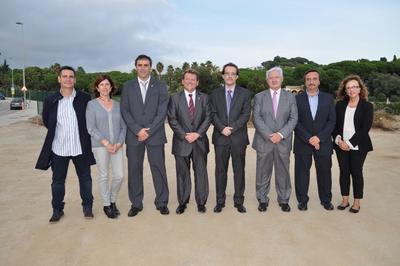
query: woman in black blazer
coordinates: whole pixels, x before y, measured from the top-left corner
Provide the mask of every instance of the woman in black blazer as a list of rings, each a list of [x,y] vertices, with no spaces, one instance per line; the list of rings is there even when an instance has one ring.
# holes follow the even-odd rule
[[[337,94],[336,113],[336,125],[332,135],[334,139],[334,148],[335,148],[340,170],[340,186],[342,197],[342,202],[337,208],[344,211],[349,206],[350,174],[352,178],[354,198],[354,202],[350,209],[351,213],[358,213],[360,209],[360,201],[363,197],[363,188],[364,184],[363,171],[363,165],[368,152],[373,150],[369,132],[371,128],[373,120],[373,105],[368,101],[368,90],[359,76],[355,75],[350,75],[341,81]]]

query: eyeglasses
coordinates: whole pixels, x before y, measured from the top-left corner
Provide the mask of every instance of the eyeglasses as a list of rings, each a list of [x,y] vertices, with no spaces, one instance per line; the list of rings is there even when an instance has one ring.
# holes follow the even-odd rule
[[[347,87],[346,89],[347,91],[360,89],[360,86],[358,86],[354,85],[356,86]]]

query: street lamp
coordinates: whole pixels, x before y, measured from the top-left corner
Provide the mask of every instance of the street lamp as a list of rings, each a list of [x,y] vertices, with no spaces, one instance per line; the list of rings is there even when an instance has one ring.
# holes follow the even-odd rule
[[[24,106],[26,102],[26,92],[27,90],[25,80],[25,67],[26,53],[25,49],[23,49],[23,87],[21,89],[23,92],[24,102]],[[24,32],[23,28],[24,24],[23,22],[16,22],[16,24],[21,26],[22,36],[22,42],[23,48],[25,48]]]

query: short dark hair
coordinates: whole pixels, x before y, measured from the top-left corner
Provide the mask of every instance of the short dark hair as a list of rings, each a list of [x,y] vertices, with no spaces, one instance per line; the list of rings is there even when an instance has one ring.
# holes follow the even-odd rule
[[[75,77],[76,72],[74,68],[70,66],[65,65],[65,66],[60,67],[58,74],[60,77],[63,70],[69,70],[73,72]]]
[[[196,70],[192,69],[186,69],[188,70],[184,71],[183,75],[183,79],[184,79],[186,74],[191,74],[196,75],[196,78],[198,82],[199,80],[199,74]]]
[[[150,66],[152,66],[152,60],[149,56],[142,54],[138,56],[135,60],[135,66],[137,65],[137,61],[140,60],[148,60],[150,62]]]
[[[93,86],[93,91],[96,98],[100,96],[100,94],[97,89],[98,86],[102,81],[107,80],[108,80],[111,86],[111,90],[109,94],[110,98],[116,90],[115,84],[114,83],[109,75],[105,74],[100,74],[96,79]]]
[[[222,70],[222,74],[225,74],[225,68],[231,66],[229,67],[234,67],[236,70],[236,74],[239,75],[239,69],[237,65],[231,62],[228,63],[224,65]]]
[[[314,69],[311,69],[307,70],[304,74],[304,79],[306,75],[313,72],[319,73],[318,74],[320,77],[320,72],[318,70]]]

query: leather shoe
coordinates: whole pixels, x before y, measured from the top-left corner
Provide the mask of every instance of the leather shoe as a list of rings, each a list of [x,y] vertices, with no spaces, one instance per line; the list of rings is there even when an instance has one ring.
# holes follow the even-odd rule
[[[235,204],[235,207],[239,213],[246,213],[246,209],[243,204]]]
[[[203,213],[207,212],[206,211],[206,209],[205,205],[200,205],[200,204],[196,207],[198,208],[198,212]]]
[[[159,210],[160,214],[164,215],[168,215],[169,214],[169,210],[167,206],[163,206],[161,207],[157,207],[157,210]]]
[[[141,210],[142,212],[142,208],[132,207],[134,206],[132,206],[128,213],[128,217],[133,217],[137,215]]]
[[[301,211],[307,211],[308,209],[307,203],[302,203],[301,201],[298,205],[298,209]]]
[[[181,204],[183,205],[179,205],[176,210],[176,213],[179,214],[183,214],[186,208],[186,204]]]
[[[290,212],[291,209],[290,208],[289,204],[285,203],[280,203],[279,206],[280,206],[282,211],[285,212]]]
[[[220,213],[225,206],[225,204],[217,204],[214,209],[215,214],[216,213]]]
[[[330,203],[324,203],[323,206],[325,210],[330,210],[328,211],[334,210],[334,205],[333,207],[332,203],[328,202]]]
[[[93,219],[94,217],[92,210],[92,207],[84,207],[83,210],[84,217],[87,219]]]
[[[354,209],[353,206],[349,209],[349,212],[354,213],[358,213],[360,209]]]
[[[104,213],[105,213],[107,217],[112,219],[116,218],[116,214],[113,211],[111,207],[112,206],[105,206],[103,207]]]
[[[111,201],[111,208],[117,217],[118,216],[120,215],[120,211],[118,209],[116,205],[116,203],[112,203]]]
[[[258,210],[261,212],[266,212],[267,210],[267,208],[268,204],[266,203],[259,203]]]
[[[58,210],[54,210],[52,215],[49,221],[51,223],[57,223],[61,218],[64,214],[63,210],[59,211]]]
[[[337,209],[340,210],[345,210],[348,206],[349,208],[350,204],[348,202],[347,205],[344,206],[340,204],[340,205],[337,206]]]

